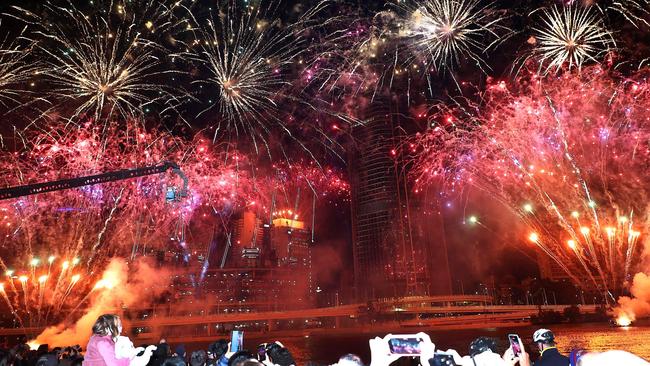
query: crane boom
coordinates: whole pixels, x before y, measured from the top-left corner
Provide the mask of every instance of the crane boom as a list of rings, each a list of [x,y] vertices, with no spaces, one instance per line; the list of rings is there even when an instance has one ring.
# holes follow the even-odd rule
[[[186,177],[175,162],[166,161],[159,165],[140,168],[127,169],[83,177],[65,179],[49,182],[38,183],[4,188],[0,188],[0,200],[8,199],[73,188],[110,182],[123,180],[155,174],[163,173],[169,169],[182,178],[184,182],[184,186],[179,196],[186,194],[188,181]]]

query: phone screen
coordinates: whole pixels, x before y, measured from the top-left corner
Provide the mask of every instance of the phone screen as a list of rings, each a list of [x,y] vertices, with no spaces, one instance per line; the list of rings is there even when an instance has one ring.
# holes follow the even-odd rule
[[[230,352],[238,352],[243,349],[243,331],[233,330],[231,336],[231,343]]]
[[[391,338],[389,341],[389,349],[392,354],[409,355],[419,355],[421,352],[421,345],[422,339],[416,338]]]
[[[512,348],[515,357],[516,357],[520,356],[522,352],[521,347],[521,341],[518,335],[514,334],[509,334],[508,336],[509,342]]]

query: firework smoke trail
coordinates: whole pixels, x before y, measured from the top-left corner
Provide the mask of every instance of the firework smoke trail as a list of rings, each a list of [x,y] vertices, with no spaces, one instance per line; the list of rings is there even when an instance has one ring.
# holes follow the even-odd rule
[[[90,251],[90,256],[87,263],[88,267],[90,267],[97,251],[99,246],[101,245],[102,238],[106,232],[107,229],[113,218],[122,198],[123,192],[124,194],[124,189],[121,189],[118,194],[113,200],[114,203],[106,219],[100,232],[98,233],[96,242],[95,243]]]
[[[616,46],[611,32],[606,29],[602,15],[594,9],[588,7],[574,6],[561,7],[555,6],[548,9],[542,9],[538,23],[533,29],[535,36],[528,41],[534,45],[531,56],[537,60],[544,74],[552,71],[556,72],[564,67],[571,69],[576,68],[581,69],[586,62],[598,63],[598,58]]]
[[[125,119],[142,116],[154,105],[161,105],[160,116],[181,104],[181,94],[179,90],[162,83],[160,79],[171,78],[177,73],[164,64],[169,53],[164,46],[154,40],[168,34],[173,40],[173,33],[182,26],[189,24],[187,19],[176,17],[176,13],[186,11],[185,1],[142,1],[119,3],[112,1],[99,1],[86,12],[75,6],[72,1],[46,2],[44,6],[46,15],[40,16],[20,7],[14,7],[16,14],[8,14],[26,22],[31,29],[30,36],[37,45],[35,54],[42,56],[43,76],[51,88],[48,93],[47,102],[54,105],[42,113],[70,111],[69,105],[75,106],[68,117],[74,123],[79,117],[88,116],[95,120],[119,118]],[[53,24],[49,21],[49,17],[55,17],[61,20]]]
[[[627,79],[598,66],[583,69],[581,73],[544,78],[530,71],[511,86],[501,82],[489,86],[480,106],[459,99],[456,107],[438,106],[433,110],[432,127],[427,133],[418,136],[404,146],[414,155],[414,176],[418,185],[443,180],[450,194],[464,186],[474,186],[498,200],[530,229],[528,240],[545,252],[579,284],[591,284],[601,290],[619,292],[627,286],[633,269],[638,265],[638,242],[650,233],[648,222],[650,192],[645,184],[650,178],[647,167],[650,162],[650,117],[646,106],[650,99],[648,85],[644,78],[648,70]]]

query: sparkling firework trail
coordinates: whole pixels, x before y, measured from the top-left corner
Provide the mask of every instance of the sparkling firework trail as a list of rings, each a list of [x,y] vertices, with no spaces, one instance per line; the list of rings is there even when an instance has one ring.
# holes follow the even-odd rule
[[[638,28],[640,23],[650,27],[650,24],[643,17],[650,14],[650,1],[646,0],[570,0],[562,2],[566,5],[573,6],[595,7],[603,14],[610,12],[621,16],[636,27]]]
[[[598,58],[610,50],[615,44],[612,34],[605,28],[602,15],[592,8],[577,6],[570,6],[564,7],[554,6],[549,9],[543,9],[539,20],[539,24],[533,28],[534,36],[528,41],[534,45],[533,56],[539,63],[544,75],[550,71],[556,72],[565,67],[570,70],[574,68],[581,69],[586,62],[598,63]]]
[[[437,109],[430,131],[404,146],[415,155],[415,179],[421,185],[442,179],[451,193],[466,185],[475,187],[502,203],[528,228],[527,239],[554,261],[580,286],[592,286],[603,291],[619,292],[625,288],[638,263],[640,245],[649,236],[650,192],[646,183],[650,178],[650,114],[647,106],[650,101],[649,85],[644,80],[647,70],[631,79],[609,74],[599,67],[588,67],[579,75],[567,74],[559,78],[540,79],[536,74],[530,73],[509,91],[505,83],[492,84],[484,99],[485,107],[469,106]]]
[[[20,97],[26,94],[25,87],[35,75],[39,75],[43,70],[39,63],[27,59],[34,46],[32,43],[25,45],[18,41],[8,42],[9,33],[6,37],[0,44],[0,104],[6,107],[10,104],[19,105],[26,102]],[[20,39],[24,33],[25,29],[15,38]],[[0,25],[2,24],[0,19]]]

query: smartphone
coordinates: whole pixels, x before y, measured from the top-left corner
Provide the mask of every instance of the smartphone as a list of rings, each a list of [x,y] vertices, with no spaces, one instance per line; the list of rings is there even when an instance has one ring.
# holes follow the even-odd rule
[[[521,345],[522,345],[520,337],[516,334],[509,334],[508,337],[510,345],[513,351],[515,357],[519,357],[522,353]]]
[[[406,355],[417,355],[421,354],[421,347],[422,339],[413,337],[396,337],[392,338],[388,341],[391,354]]]
[[[244,336],[243,331],[235,330],[233,330],[231,336],[231,341],[230,352],[236,353],[243,349],[243,338]]]

